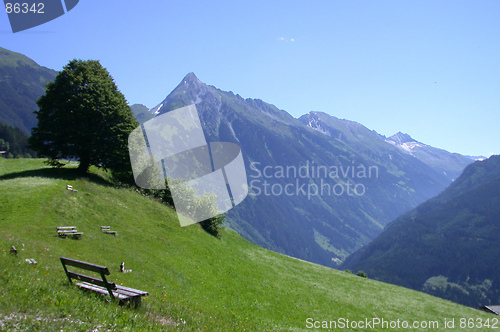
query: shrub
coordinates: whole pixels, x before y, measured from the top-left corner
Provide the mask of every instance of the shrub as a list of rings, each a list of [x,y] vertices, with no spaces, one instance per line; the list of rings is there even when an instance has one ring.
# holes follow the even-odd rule
[[[220,214],[216,216],[200,222],[200,226],[208,233],[218,238],[220,237],[220,233],[219,232],[220,228],[225,220],[226,220],[226,216],[222,214]]]

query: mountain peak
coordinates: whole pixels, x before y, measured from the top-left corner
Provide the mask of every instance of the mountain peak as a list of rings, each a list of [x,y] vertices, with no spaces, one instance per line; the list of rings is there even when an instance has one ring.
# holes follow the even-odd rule
[[[149,111],[156,115],[162,114],[170,111],[176,108],[193,104],[198,104],[202,101],[203,97],[206,97],[213,89],[198,79],[196,75],[192,72],[191,72],[186,75],[172,92],[166,97],[164,101]],[[177,100],[172,106],[170,100]]]
[[[418,142],[406,133],[399,132],[389,137],[388,140],[390,140],[394,142],[399,145],[404,144],[402,143],[416,142]]]
[[[202,81],[200,81],[196,75],[192,72],[190,72],[184,77],[178,87],[191,87],[189,88],[205,85]]]
[[[188,73],[185,77],[184,76],[183,82],[200,82],[200,81],[197,77],[193,72]]]
[[[207,86],[203,82],[198,79],[196,75],[192,72],[190,72],[185,76],[179,84],[174,91],[198,90],[198,94],[202,89],[204,93],[205,91]]]

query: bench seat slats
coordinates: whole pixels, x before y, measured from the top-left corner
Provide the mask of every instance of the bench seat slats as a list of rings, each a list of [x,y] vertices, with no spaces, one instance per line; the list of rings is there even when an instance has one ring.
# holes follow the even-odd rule
[[[114,291],[113,290],[113,294],[119,294],[128,297],[137,297],[144,296],[141,294],[136,292],[132,292],[128,291],[118,288]]]
[[[105,283],[102,279],[99,279],[78,273],[70,271],[67,272],[68,277],[96,285],[102,287],[106,288],[106,286],[110,287],[110,289],[116,289],[116,285],[114,283],[110,282]]]
[[[110,226],[101,226],[101,231],[106,234],[112,234],[116,236],[117,232],[116,231],[112,231],[110,228]]]
[[[142,291],[135,289],[130,288],[119,285],[116,285],[118,291],[122,290],[131,292],[142,296],[149,295],[149,293],[144,291]]]
[[[78,232],[77,227],[73,226],[64,226],[60,227],[57,227],[57,233],[59,237],[65,238],[69,236],[71,236],[76,239],[80,239],[83,234],[83,232]]]
[[[81,282],[83,283],[77,283],[76,285],[82,288],[94,291],[105,295],[109,295],[109,293],[107,289],[103,287],[96,286],[96,285],[85,282]],[[117,299],[124,300],[130,298],[130,296],[118,293],[114,291],[113,292],[114,297],[119,298]]]
[[[76,239],[81,239],[81,237],[83,234],[83,232],[70,232],[64,233],[58,232],[58,236],[62,238],[66,238],[66,237],[70,236]]]
[[[123,300],[135,297],[142,296],[144,292],[136,290],[134,290],[139,292],[140,293],[134,292],[130,292],[120,289],[116,289],[118,290],[112,291],[114,297],[119,298],[117,299]],[[77,283],[76,285],[82,288],[83,288],[98,292],[105,295],[109,295],[109,293],[107,289],[87,282],[83,282],[81,283]],[[148,295],[147,293],[144,295]]]

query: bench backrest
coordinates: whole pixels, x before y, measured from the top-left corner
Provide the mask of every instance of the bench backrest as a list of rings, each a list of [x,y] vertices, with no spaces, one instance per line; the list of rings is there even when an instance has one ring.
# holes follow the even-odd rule
[[[76,260],[71,259],[63,257],[59,257],[63,266],[65,272],[68,278],[70,283],[72,283],[72,279],[76,279],[82,281],[106,288],[111,297],[115,297],[111,291],[116,290],[116,284],[112,282],[108,282],[105,276],[110,274],[110,273],[107,267],[98,265]],[[67,269],[67,265],[82,269],[99,273],[102,279],[99,279],[69,270]]]

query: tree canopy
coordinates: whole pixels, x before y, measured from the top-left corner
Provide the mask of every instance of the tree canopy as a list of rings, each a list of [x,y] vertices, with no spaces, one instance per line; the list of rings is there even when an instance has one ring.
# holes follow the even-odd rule
[[[47,84],[45,95],[39,98],[37,102],[40,110],[36,112],[38,124],[32,131],[32,135],[29,139],[30,148],[36,151],[40,157],[48,157],[51,162],[60,159],[75,159],[80,162],[79,170],[86,173],[91,165],[102,167],[119,172],[130,170],[130,164],[127,145],[128,135],[138,125],[123,95],[118,89],[111,76],[108,72],[97,60],[72,60],[59,72],[54,81]]]

